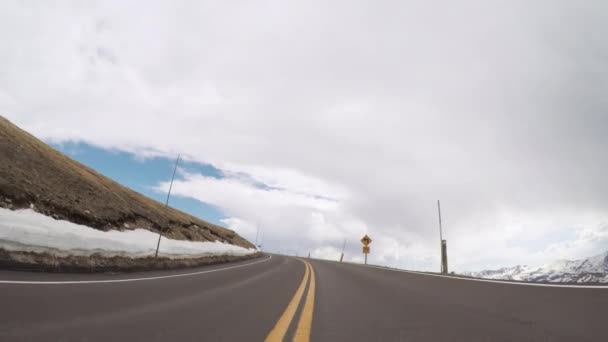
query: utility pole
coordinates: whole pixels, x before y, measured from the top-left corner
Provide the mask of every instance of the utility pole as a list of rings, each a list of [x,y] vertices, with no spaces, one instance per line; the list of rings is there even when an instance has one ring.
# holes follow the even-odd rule
[[[260,237],[260,244],[258,246],[260,251],[262,251],[263,247],[264,235],[263,229],[262,228],[262,233]],[[259,230],[259,227],[258,228]]]
[[[443,239],[442,234],[442,224],[441,213],[440,202],[438,199],[437,203],[438,209],[439,225],[440,239],[441,261],[440,273],[448,273],[447,249],[447,241]]]
[[[344,252],[346,244],[346,239],[344,239],[343,244],[342,250],[341,251],[340,262],[343,262]]]
[[[440,239],[441,242],[443,240],[442,235],[442,223],[441,216],[440,201],[438,199],[437,203],[438,209],[439,225]]]
[[[171,180],[170,185],[166,199],[165,206],[166,207],[168,207],[169,201],[170,196],[177,168],[181,155],[182,154],[178,154],[175,164]],[[162,236],[160,231],[159,234],[155,255],[155,258],[159,257],[158,256],[159,249],[161,238]]]

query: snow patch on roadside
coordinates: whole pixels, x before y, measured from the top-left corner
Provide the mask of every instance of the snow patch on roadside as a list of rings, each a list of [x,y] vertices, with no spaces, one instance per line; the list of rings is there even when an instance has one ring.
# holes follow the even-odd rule
[[[0,208],[0,248],[10,251],[44,252],[59,256],[75,255],[80,256],[89,256],[95,254],[109,257],[119,256],[136,258],[154,256],[158,234],[144,229],[127,230],[123,231],[115,230],[105,232],[87,226],[75,224],[67,221],[54,219],[29,209],[12,211],[8,209]],[[225,255],[236,256],[242,256],[256,253],[256,249],[249,249],[217,241],[209,242],[174,240],[163,237],[160,246],[159,256],[171,258],[194,258]]]

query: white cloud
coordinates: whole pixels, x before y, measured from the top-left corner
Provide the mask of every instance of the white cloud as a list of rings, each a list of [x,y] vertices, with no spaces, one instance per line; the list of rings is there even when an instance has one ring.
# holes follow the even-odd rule
[[[603,221],[608,207],[606,103],[608,80],[603,56],[608,53],[606,3],[467,1],[437,6],[425,1],[369,4],[363,1],[327,2],[258,1],[244,4],[215,3],[109,2],[62,4],[7,2],[0,14],[0,113],[38,136],[53,141],[79,140],[144,156],[186,154],[190,160],[212,163],[231,176],[221,181],[190,174],[176,185],[176,192],[222,207],[232,225],[251,238],[251,225],[260,221],[268,244],[280,248],[330,251],[341,248],[341,237],[348,238],[347,257],[360,255],[358,240],[363,232],[374,237],[372,261],[426,268],[438,263],[435,200],[443,200],[451,265],[470,269],[562,257],[552,246],[574,239]],[[582,238],[580,251],[606,248]],[[272,188],[255,187],[256,181]]]
[[[217,178],[181,171],[182,178],[174,182],[172,193],[177,196],[185,196],[209,203],[221,209],[229,217],[223,222],[253,242],[259,226],[261,231],[258,243],[264,242],[264,246],[273,250],[287,249],[297,251],[329,243],[339,243],[350,234],[353,228],[357,231],[361,231],[362,223],[354,224],[347,229],[345,224],[352,224],[352,218],[344,212],[339,202],[333,199],[327,199],[324,193],[305,194],[289,189],[282,189],[263,187],[251,182],[251,177],[239,174],[230,174],[225,178]],[[169,185],[167,181],[158,186],[159,191],[166,191]],[[315,182],[306,178],[305,183]]]
[[[251,222],[238,218],[233,217],[229,217],[221,220],[226,226],[233,230],[246,239],[255,244],[259,242],[258,239],[261,238],[259,228],[259,223]]]

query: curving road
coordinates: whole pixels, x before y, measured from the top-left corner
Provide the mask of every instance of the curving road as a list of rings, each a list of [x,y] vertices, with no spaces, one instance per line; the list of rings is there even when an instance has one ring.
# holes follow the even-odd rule
[[[404,272],[353,264],[295,258],[278,255],[268,255],[255,260],[186,270],[121,274],[52,274],[0,271],[0,341],[110,341],[121,340],[144,341],[387,341],[603,341],[608,339],[605,323],[608,312],[608,288],[583,288],[523,285],[495,282],[485,282]]]

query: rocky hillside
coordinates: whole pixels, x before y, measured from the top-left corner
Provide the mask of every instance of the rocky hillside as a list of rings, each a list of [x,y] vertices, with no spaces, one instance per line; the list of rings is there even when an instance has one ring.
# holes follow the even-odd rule
[[[166,207],[161,203],[146,197],[121,185],[57,151],[0,116],[0,207],[15,209],[32,207],[37,211],[46,215],[103,230],[142,228],[157,232],[162,231],[165,236],[174,239],[198,241],[220,241],[252,249],[254,246],[231,230],[204,221],[175,209]]]

